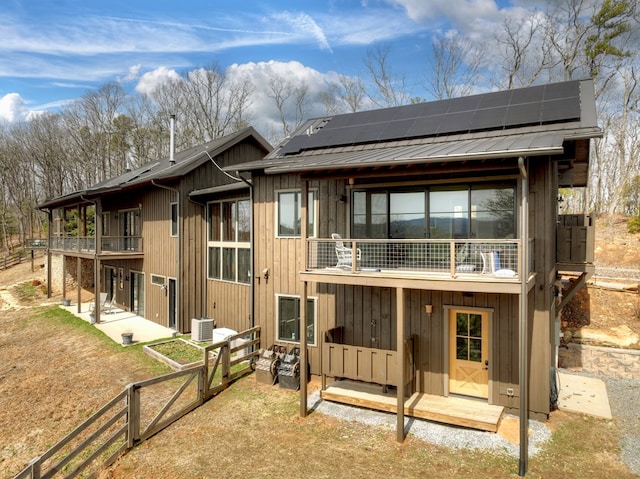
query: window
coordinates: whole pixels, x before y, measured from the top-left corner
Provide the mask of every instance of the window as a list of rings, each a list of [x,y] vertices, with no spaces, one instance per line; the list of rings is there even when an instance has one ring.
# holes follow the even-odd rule
[[[249,199],[241,199],[208,203],[208,278],[248,284],[251,277],[251,261],[250,242],[251,220],[251,204]]]
[[[291,296],[277,295],[277,336],[279,341],[283,341],[299,343],[300,339],[300,298],[295,296]],[[315,312],[316,298],[307,298],[307,343],[314,346],[316,341],[315,334],[315,319],[316,315]]]
[[[178,230],[179,232],[178,223],[178,203],[171,203],[170,206],[171,228],[171,236],[173,237],[178,236]]]
[[[103,212],[101,218],[102,229],[101,232],[102,236],[110,236],[110,213],[108,212]]]
[[[165,277],[163,276],[152,274],[151,275],[151,284],[159,286],[164,286],[165,284]]]
[[[462,238],[499,239],[514,238],[516,233],[515,208],[515,185],[507,183],[500,184],[449,185],[418,189],[398,190],[361,190],[352,192],[352,236],[356,238],[426,238],[443,239]]]
[[[278,201],[277,208],[277,235],[280,237],[299,237],[301,234],[301,214],[302,208],[300,191],[282,191],[277,194]],[[315,205],[314,203],[315,195],[314,191],[309,191],[308,198],[308,237],[315,237]]]

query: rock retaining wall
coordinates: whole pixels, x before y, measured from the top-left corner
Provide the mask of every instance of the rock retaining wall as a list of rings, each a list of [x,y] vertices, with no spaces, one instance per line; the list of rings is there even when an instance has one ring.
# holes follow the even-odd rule
[[[561,368],[574,369],[600,375],[625,379],[640,379],[640,350],[632,350],[585,345],[569,343],[565,348],[564,344],[559,350],[559,365]]]

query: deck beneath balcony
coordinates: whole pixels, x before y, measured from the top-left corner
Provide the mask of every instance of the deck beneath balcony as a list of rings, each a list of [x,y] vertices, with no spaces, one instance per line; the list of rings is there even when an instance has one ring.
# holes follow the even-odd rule
[[[491,405],[482,400],[431,395],[422,393],[415,393],[405,401],[404,415],[451,425],[493,432],[497,432],[504,408],[501,406]],[[380,386],[373,384],[349,380],[341,380],[333,383],[321,392],[321,399],[349,405],[393,413],[397,412],[396,390],[385,390]]]

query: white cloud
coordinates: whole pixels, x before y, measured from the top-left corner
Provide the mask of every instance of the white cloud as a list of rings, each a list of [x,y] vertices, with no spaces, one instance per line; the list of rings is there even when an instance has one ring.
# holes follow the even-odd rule
[[[128,75],[122,80],[126,82],[135,80],[138,78],[141,67],[141,64],[137,64],[130,67],[129,68]]]
[[[296,36],[304,38],[311,34],[321,49],[325,49],[331,51],[331,47],[323,30],[314,20],[312,17],[305,13],[297,13],[284,12],[274,15],[274,18],[278,23],[283,22],[290,27]]]
[[[6,121],[13,122],[21,121],[27,119],[30,110],[27,108],[23,99],[18,93],[9,93],[0,98],[0,117]]]
[[[249,110],[253,125],[267,137],[272,136],[277,132],[281,131],[281,122],[269,86],[269,80],[278,77],[288,80],[295,86],[305,85],[308,87],[307,98],[308,103],[305,118],[320,116],[324,115],[324,106],[320,98],[320,93],[326,90],[327,81],[335,80],[336,73],[322,73],[297,61],[281,62],[271,60],[267,62],[236,64],[230,66],[227,70],[228,77],[233,80],[250,80],[254,88],[253,101]]]
[[[158,85],[170,80],[176,80],[180,78],[180,75],[174,70],[163,66],[151,71],[143,74],[135,88],[136,91],[147,96],[152,93]]]

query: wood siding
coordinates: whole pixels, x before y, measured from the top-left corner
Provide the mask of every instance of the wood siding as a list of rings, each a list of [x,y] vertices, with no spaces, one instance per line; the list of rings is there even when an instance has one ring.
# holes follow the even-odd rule
[[[405,333],[415,337],[416,392],[444,395],[447,390],[448,363],[445,358],[447,351],[447,307],[481,308],[490,311],[490,402],[515,410],[519,407],[519,294],[480,293],[419,290],[405,290]],[[529,192],[530,237],[534,238],[534,263],[538,282],[528,295],[529,304],[530,410],[542,416],[549,413],[549,370],[552,358],[553,293],[549,287],[555,278],[555,234],[557,186],[554,163],[547,156],[531,160],[529,170]],[[257,273],[269,268],[270,279],[257,279],[255,287],[256,324],[262,326],[263,348],[276,342],[277,325],[276,294],[302,294],[302,284],[297,273],[303,269],[303,245],[300,239],[276,238],[276,195],[278,190],[301,188],[301,181],[296,174],[255,177],[254,222],[257,231],[255,255]],[[395,350],[397,322],[395,287],[374,287],[317,283],[309,283],[308,296],[317,298],[316,338],[329,329],[340,326],[344,328],[344,343],[366,348]],[[348,237],[348,203],[339,202],[340,195],[349,195],[345,179],[309,180],[309,188],[317,192],[318,207],[317,236],[325,238],[336,232]],[[312,374],[321,374],[321,354],[317,338],[316,343],[308,348]],[[425,305],[433,305],[432,314],[425,313]],[[518,187],[517,203],[522,192]],[[549,214],[535,214],[542,211]]]

